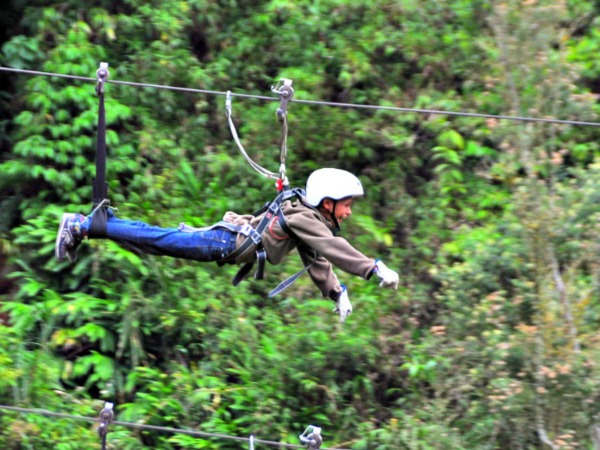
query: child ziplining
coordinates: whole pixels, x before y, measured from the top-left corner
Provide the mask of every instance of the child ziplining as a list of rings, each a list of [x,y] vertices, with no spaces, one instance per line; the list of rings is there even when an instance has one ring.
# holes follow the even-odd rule
[[[75,261],[78,247],[84,239],[105,238],[145,253],[206,262],[245,264],[246,270],[234,280],[234,284],[240,281],[250,269],[252,263],[258,260],[259,266],[256,277],[262,279],[262,264],[265,260],[274,265],[279,264],[287,254],[296,249],[312,280],[324,296],[336,301],[336,310],[342,323],[352,311],[346,287],[341,284],[332,269],[333,265],[346,272],[369,280],[374,273],[381,281],[379,286],[397,289],[399,280],[398,273],[388,268],[381,260],[369,258],[357,250],[345,239],[336,235],[341,223],[351,215],[353,199],[364,195],[362,184],[356,176],[347,171],[331,168],[315,170],[308,178],[305,191],[299,190],[283,201],[277,210],[268,210],[256,216],[227,212],[222,221],[205,228],[192,228],[181,225],[176,228],[163,228],[142,222],[117,218],[111,208],[106,208],[106,221],[101,235],[89,232],[98,207],[88,216],[71,213],[62,214],[55,245],[55,256],[60,261],[66,260]],[[279,292],[293,281],[288,284],[273,292]]]
[[[252,161],[241,144],[232,119],[231,93],[227,91],[226,108],[228,122],[236,144],[250,165],[263,176],[277,179],[279,194],[263,211],[254,215],[241,215],[227,211],[222,221],[205,228],[191,228],[182,223],[176,228],[163,228],[142,222],[117,218],[108,204],[105,176],[106,160],[106,126],[104,102],[104,87],[108,77],[108,64],[103,62],[96,73],[96,93],[99,97],[97,146],[96,153],[96,177],[93,187],[94,209],[90,215],[66,213],[62,216],[55,243],[55,255],[58,260],[75,261],[78,247],[84,239],[106,238],[143,253],[222,264],[244,264],[232,282],[235,286],[248,274],[254,263],[259,263],[254,278],[263,279],[265,262],[277,264],[296,247],[305,268],[281,283],[268,294],[274,296],[290,285],[306,270],[324,296],[334,300],[342,323],[353,310],[346,290],[332,270],[332,264],[349,273],[368,279],[375,273],[381,280],[380,286],[398,289],[398,275],[381,261],[371,259],[357,250],[344,239],[335,235],[340,228],[340,223],[350,216],[353,199],[364,194],[360,180],[350,172],[331,168],[320,169],[312,173],[307,180],[306,190],[289,188],[285,174],[285,161],[287,150],[287,104],[293,96],[292,81],[285,78],[271,90],[281,96],[277,116],[282,124],[279,175],[271,172]]]

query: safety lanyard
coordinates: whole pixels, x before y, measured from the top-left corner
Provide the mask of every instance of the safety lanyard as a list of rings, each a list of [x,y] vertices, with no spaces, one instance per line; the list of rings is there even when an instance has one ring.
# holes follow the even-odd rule
[[[230,91],[227,91],[225,104],[226,113],[228,122],[232,136],[241,153],[252,168],[260,174],[268,178],[277,180],[276,186],[278,191],[280,192],[289,188],[289,184],[286,173],[287,143],[288,128],[287,115],[287,104],[293,98],[294,92],[291,79],[281,79],[277,85],[271,88],[272,92],[276,93],[280,95],[280,105],[276,112],[279,121],[282,125],[282,132],[280,142],[280,162],[279,173],[273,172],[261,166],[250,157],[240,140],[232,117],[232,95]]]
[[[92,218],[89,229],[89,237],[106,237],[107,208],[109,204],[108,195],[108,186],[106,180],[106,119],[104,99],[104,88],[108,75],[108,63],[102,62],[96,73],[97,77],[96,92],[99,98],[97,136],[96,155],[96,176],[93,183],[93,191],[92,195],[93,205],[93,210],[90,215]]]
[[[100,66],[96,73],[97,77],[96,92],[99,98],[97,136],[96,155],[96,177],[93,186],[93,204],[96,208],[108,195],[108,187],[106,181],[106,119],[104,99],[104,89],[105,83],[108,77],[108,63],[100,63]]]

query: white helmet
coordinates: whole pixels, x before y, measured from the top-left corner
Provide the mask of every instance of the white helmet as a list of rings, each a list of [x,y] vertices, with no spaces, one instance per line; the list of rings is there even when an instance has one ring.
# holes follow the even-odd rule
[[[340,200],[344,198],[360,196],[364,195],[364,191],[360,180],[354,175],[348,171],[332,168],[323,168],[315,171],[308,177],[306,188],[306,198],[308,203],[315,207],[319,206],[323,199],[328,198],[335,200]]]

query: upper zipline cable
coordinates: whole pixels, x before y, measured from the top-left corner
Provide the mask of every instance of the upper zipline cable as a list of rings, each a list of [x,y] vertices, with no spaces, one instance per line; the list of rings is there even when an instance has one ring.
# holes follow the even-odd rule
[[[250,442],[251,439],[254,444],[261,444],[280,448],[301,449],[305,449],[305,446],[268,440],[258,439],[253,436],[249,438],[235,436],[223,434],[183,429],[136,423],[117,421],[112,420],[111,425],[116,425],[143,430],[177,434],[183,434],[200,438],[211,438],[226,439],[241,442]],[[98,418],[72,415],[64,413],[59,413],[41,409],[26,408],[4,405],[0,405],[0,410],[5,410],[27,414],[34,414],[57,418],[75,420],[93,422],[98,422]],[[326,448],[322,450],[349,450],[347,449],[330,447]]]
[[[347,108],[381,110],[411,113],[467,117],[542,123],[553,124],[600,127],[600,123],[574,120],[520,116],[500,115],[459,111],[451,111],[417,108],[347,103],[313,100],[294,99],[289,102],[313,105]],[[219,91],[154,84],[115,80],[107,80],[107,83],[146,88],[164,89],[175,91],[227,96],[256,99],[270,101],[279,101],[280,98],[250,94],[236,93],[229,91]],[[64,78],[95,82],[96,78],[55,73],[13,68],[0,66],[0,71],[34,75]]]

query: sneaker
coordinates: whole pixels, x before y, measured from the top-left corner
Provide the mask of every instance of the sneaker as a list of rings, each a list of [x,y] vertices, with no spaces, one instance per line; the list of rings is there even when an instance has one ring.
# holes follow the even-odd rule
[[[80,226],[86,217],[80,214],[66,213],[62,215],[55,243],[55,256],[58,261],[62,261],[66,259],[70,262],[74,262],[77,257],[77,249],[83,238],[83,233]]]

